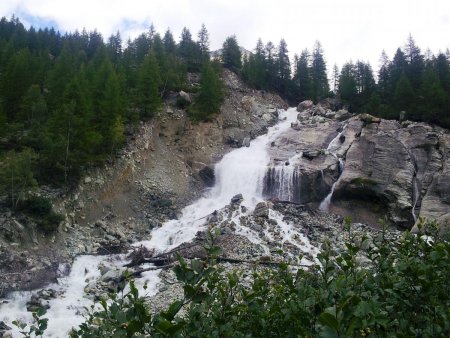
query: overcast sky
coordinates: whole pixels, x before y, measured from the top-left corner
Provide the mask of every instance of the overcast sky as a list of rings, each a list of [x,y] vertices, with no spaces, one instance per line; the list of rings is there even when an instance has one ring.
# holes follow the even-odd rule
[[[305,48],[311,48],[316,39],[322,43],[329,70],[335,62],[340,66],[346,61],[359,59],[370,62],[376,71],[378,67],[378,60],[383,48],[391,59],[397,47],[403,46],[410,32],[424,52],[428,47],[435,53],[450,48],[450,0],[273,0],[71,0],[0,0],[0,15],[10,18],[13,13],[27,26],[31,24],[36,27],[53,26],[63,32],[85,29],[90,30],[97,29],[106,37],[119,30],[124,41],[130,36],[134,37],[146,30],[152,22],[161,35],[169,27],[177,39],[183,27],[187,25],[195,38],[203,22],[210,33],[211,50],[219,49],[227,36],[236,34],[240,45],[250,50],[254,49],[257,40],[260,36],[264,43],[271,41],[277,45],[281,38],[286,39],[291,56]]]

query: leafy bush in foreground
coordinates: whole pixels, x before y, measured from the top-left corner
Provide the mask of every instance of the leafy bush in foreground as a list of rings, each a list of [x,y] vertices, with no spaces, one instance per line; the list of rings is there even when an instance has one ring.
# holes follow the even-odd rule
[[[300,269],[294,274],[289,265],[283,264],[271,269],[254,269],[252,282],[246,284],[243,278],[244,271],[225,272],[216,262],[219,251],[213,244],[208,246],[209,257],[205,261],[194,259],[188,263],[180,257],[175,272],[184,289],[184,298],[171,304],[167,310],[153,315],[146,305],[145,297],[141,297],[130,280],[131,291],[121,297],[113,294],[109,303],[102,302],[102,311],[91,311],[79,329],[72,331],[70,337],[317,337],[448,337],[450,332],[449,309],[450,252],[449,235],[439,236],[434,223],[423,228],[424,235],[414,235],[407,232],[397,243],[388,242],[384,237],[384,232],[369,245],[367,238],[354,238],[348,223],[344,228],[350,235],[343,253],[336,253],[327,242],[318,258],[319,263],[307,270]]]

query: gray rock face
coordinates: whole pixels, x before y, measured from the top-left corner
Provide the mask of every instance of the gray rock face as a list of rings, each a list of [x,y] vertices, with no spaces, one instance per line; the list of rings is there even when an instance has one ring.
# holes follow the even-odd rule
[[[269,217],[269,208],[266,202],[261,202],[257,204],[253,213],[254,217],[258,217],[267,218]]]
[[[411,224],[413,217],[411,212],[412,206],[412,185],[414,174],[414,165],[407,149],[399,140],[378,131],[378,128],[374,127],[364,128],[360,138],[353,142],[346,156],[345,169],[335,189],[335,198],[360,198],[371,199],[389,206],[391,213],[390,218],[398,224],[404,225]]]
[[[302,112],[314,106],[313,102],[311,100],[307,100],[300,103],[299,104],[297,108],[298,113],[299,112]]]
[[[267,197],[301,203],[319,202],[330,192],[332,184],[336,183],[331,202],[348,201],[346,207],[371,204],[393,223],[400,226],[411,228],[419,215],[426,218],[435,219],[442,223],[450,223],[450,136],[448,131],[422,123],[405,122],[401,124],[397,121],[381,119],[367,114],[352,116],[346,109],[334,112],[327,108],[306,101],[299,104],[297,122],[292,123],[292,128],[280,136],[268,149],[271,159],[271,165],[266,175],[264,192]],[[342,167],[339,162],[345,163]]]
[[[215,182],[215,178],[214,169],[208,166],[206,166],[199,171],[199,175],[202,180],[205,184],[206,186],[211,187],[213,186]]]
[[[434,219],[438,221],[442,228],[442,230],[446,229],[450,229],[450,136],[448,133],[439,137],[438,149],[441,150],[439,154],[435,148],[431,150],[432,154],[429,157],[431,170],[426,171],[423,176],[425,182],[431,181],[429,186],[421,202],[420,217],[427,219]],[[413,231],[418,231],[417,222],[413,228]],[[439,168],[439,163],[443,164],[441,168]],[[424,189],[422,188],[421,194],[424,194]]]

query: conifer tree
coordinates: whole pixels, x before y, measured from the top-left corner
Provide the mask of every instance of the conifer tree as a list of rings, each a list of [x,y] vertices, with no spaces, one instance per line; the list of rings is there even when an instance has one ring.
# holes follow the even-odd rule
[[[391,95],[390,86],[390,73],[391,65],[388,57],[385,51],[383,49],[380,59],[380,66],[378,74],[378,91],[380,99],[381,104],[386,105]]]
[[[311,77],[311,71],[309,65],[310,54],[308,50],[304,49],[301,54],[298,60],[296,67],[296,71],[294,74],[294,82],[296,86],[297,94],[296,96],[298,101],[302,101],[307,99],[311,99],[312,91],[311,93],[312,88]]]
[[[313,49],[312,58],[311,70],[312,84],[312,97],[315,102],[321,99],[326,97],[329,93],[329,86],[328,82],[327,73],[326,63],[323,54],[323,50],[321,45],[319,41],[316,41]]]
[[[176,44],[174,40],[173,36],[170,30],[171,29],[167,29],[165,33],[163,38],[164,48],[167,54],[175,54],[176,50]]]
[[[201,64],[201,55],[199,47],[197,43],[192,40],[192,36],[189,30],[185,27],[184,27],[181,34],[181,38],[180,42],[178,46],[178,53],[184,60],[187,66],[188,71],[196,71],[200,70]]]
[[[25,122],[31,127],[35,127],[34,124],[35,122],[44,120],[47,115],[48,111],[47,106],[45,99],[42,94],[39,86],[34,83],[27,91],[22,98],[19,110],[18,119]]]
[[[111,62],[115,65],[117,64],[121,56],[122,52],[122,41],[119,30],[118,32],[117,30],[116,34],[110,36],[108,40],[107,49],[109,58]]]
[[[423,71],[425,66],[424,63],[424,57],[421,53],[420,48],[416,44],[412,36],[409,35],[406,45],[404,49],[404,53],[407,61],[406,74],[413,88],[413,89],[417,90],[420,86],[422,78]]]
[[[209,34],[204,24],[203,23],[200,30],[198,33],[198,44],[201,55],[202,60],[203,62],[209,60],[209,43],[210,45],[209,38]]]
[[[277,66],[277,91],[282,92],[288,93],[287,92],[289,85],[291,69],[290,62],[288,54],[287,44],[285,40],[282,38],[278,47],[277,60],[276,58]]]
[[[339,82],[339,93],[342,100],[345,104],[349,105],[349,109],[353,109],[356,101],[357,94],[358,94],[357,90],[357,86],[355,70],[355,66],[352,62],[348,62],[343,65],[340,75]]]
[[[210,62],[205,62],[205,63],[202,69],[199,93],[194,106],[190,112],[192,117],[196,120],[206,120],[213,114],[219,112],[219,109],[224,97],[222,83],[219,77],[214,70]]]
[[[137,101],[143,117],[152,117],[161,104],[161,98],[159,92],[159,87],[161,84],[161,80],[158,63],[154,54],[151,51],[145,58],[140,69],[137,87],[137,94],[138,96]]]
[[[235,35],[234,35],[227,38],[223,44],[222,53],[222,62],[225,68],[229,68],[236,71],[242,69],[242,63],[241,59],[242,57],[240,49]]]
[[[332,79],[332,84],[333,88],[332,90],[334,94],[336,94],[338,93],[339,83],[339,70],[337,64],[334,64],[333,68]]]
[[[414,92],[410,82],[406,75],[402,74],[398,82],[397,82],[394,94],[394,104],[398,111],[404,110],[408,113],[413,102],[414,98]]]
[[[267,89],[275,89],[276,77],[277,77],[276,54],[275,56],[276,50],[275,45],[270,41],[266,44],[265,48],[266,62],[265,60],[266,70],[266,75]]]

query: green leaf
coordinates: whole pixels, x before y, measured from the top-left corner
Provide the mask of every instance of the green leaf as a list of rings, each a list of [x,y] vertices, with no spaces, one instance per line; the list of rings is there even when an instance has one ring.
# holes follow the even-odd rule
[[[331,314],[327,312],[323,312],[319,317],[319,320],[324,326],[329,327],[333,329],[337,332],[339,329],[339,324],[336,318]]]
[[[127,322],[126,314],[123,311],[119,310],[115,315],[115,319],[117,320],[119,324],[123,324]]]
[[[132,320],[127,324],[126,329],[129,336],[131,336],[136,333],[141,331],[144,323],[140,321],[136,320]]]
[[[366,316],[371,312],[371,308],[369,303],[365,301],[361,301],[356,307],[354,311],[354,315],[357,317],[362,318]]]
[[[179,300],[177,300],[170,305],[168,310],[164,312],[161,313],[161,316],[166,319],[170,321],[174,319],[174,318],[177,314],[181,308],[183,304],[183,302]]]
[[[191,261],[191,265],[193,270],[197,273],[201,273],[202,270],[204,265],[203,262],[197,259],[195,259]]]
[[[157,331],[162,332],[160,333],[166,334],[170,333],[170,329],[174,326],[173,325],[170,321],[164,319],[160,319],[155,327]]]

